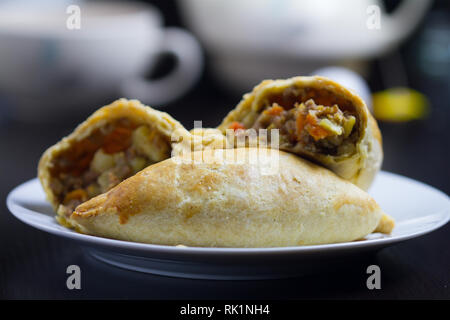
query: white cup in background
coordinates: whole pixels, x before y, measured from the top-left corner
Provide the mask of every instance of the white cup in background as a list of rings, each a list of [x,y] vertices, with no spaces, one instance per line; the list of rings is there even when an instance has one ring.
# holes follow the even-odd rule
[[[43,7],[28,1],[0,3],[0,96],[13,107],[11,111],[16,118],[27,121],[46,121],[76,114],[80,109],[93,110],[99,107],[98,103],[109,103],[111,98],[120,96],[141,99],[144,103],[160,106],[181,96],[196,82],[202,70],[203,58],[199,44],[193,36],[184,30],[176,28],[164,28],[161,14],[152,6],[140,3],[128,2],[94,2],[72,1],[80,10],[80,29],[71,29],[67,28],[67,20],[72,14],[67,12],[68,1],[47,3]],[[144,78],[145,73],[153,68],[157,61],[156,57],[163,52],[172,53],[177,61],[176,65],[172,71],[162,79],[148,80]]]

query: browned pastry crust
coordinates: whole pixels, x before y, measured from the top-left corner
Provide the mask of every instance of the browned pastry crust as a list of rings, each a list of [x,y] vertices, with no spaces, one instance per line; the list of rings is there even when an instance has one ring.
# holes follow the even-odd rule
[[[192,162],[177,156],[148,167],[120,184],[108,192],[100,195],[78,206],[70,218],[70,223],[83,233],[110,238],[156,244],[225,247],[266,247],[308,245],[350,241],[360,239],[375,230],[384,214],[377,203],[364,191],[326,169],[294,155],[273,149],[239,149],[195,151],[194,157],[203,161]],[[268,174],[264,170],[268,164],[277,169]],[[250,163],[256,157],[259,161]],[[246,161],[235,161],[242,158]]]

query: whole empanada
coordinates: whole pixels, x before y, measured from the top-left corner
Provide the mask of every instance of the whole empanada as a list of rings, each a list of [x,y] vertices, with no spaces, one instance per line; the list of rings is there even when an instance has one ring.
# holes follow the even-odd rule
[[[375,201],[364,191],[326,169],[294,155],[273,149],[252,148],[224,149],[198,151],[184,158],[174,157],[148,167],[110,190],[78,206],[70,217],[70,222],[80,232],[98,236],[154,244],[220,247],[267,247],[309,245],[342,242],[361,239],[376,229],[382,218],[383,212]],[[380,231],[389,232],[385,225]]]

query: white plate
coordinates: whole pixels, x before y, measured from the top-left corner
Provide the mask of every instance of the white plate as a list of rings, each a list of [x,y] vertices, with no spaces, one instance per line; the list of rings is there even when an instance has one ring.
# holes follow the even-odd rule
[[[390,236],[375,234],[368,236],[366,240],[345,243],[310,246],[267,248],[218,248],[178,247],[137,243],[97,237],[77,233],[58,224],[54,218],[54,212],[45,199],[44,193],[37,179],[30,180],[15,188],[7,197],[7,206],[16,218],[31,226],[50,233],[77,241],[87,247],[90,254],[99,260],[126,269],[169,276],[208,279],[255,279],[287,277],[316,271],[350,257],[354,257],[364,251],[375,250],[402,241],[423,235],[444,225],[450,218],[450,200],[446,194],[425,184],[391,173],[381,172],[369,192],[386,212],[396,219],[396,227]]]

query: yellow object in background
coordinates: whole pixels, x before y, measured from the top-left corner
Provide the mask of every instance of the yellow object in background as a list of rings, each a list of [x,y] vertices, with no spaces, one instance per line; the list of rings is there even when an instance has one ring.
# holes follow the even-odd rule
[[[417,91],[407,88],[392,88],[373,94],[373,109],[375,118],[379,120],[398,122],[401,122],[425,118],[429,110],[429,104],[426,96]]]

